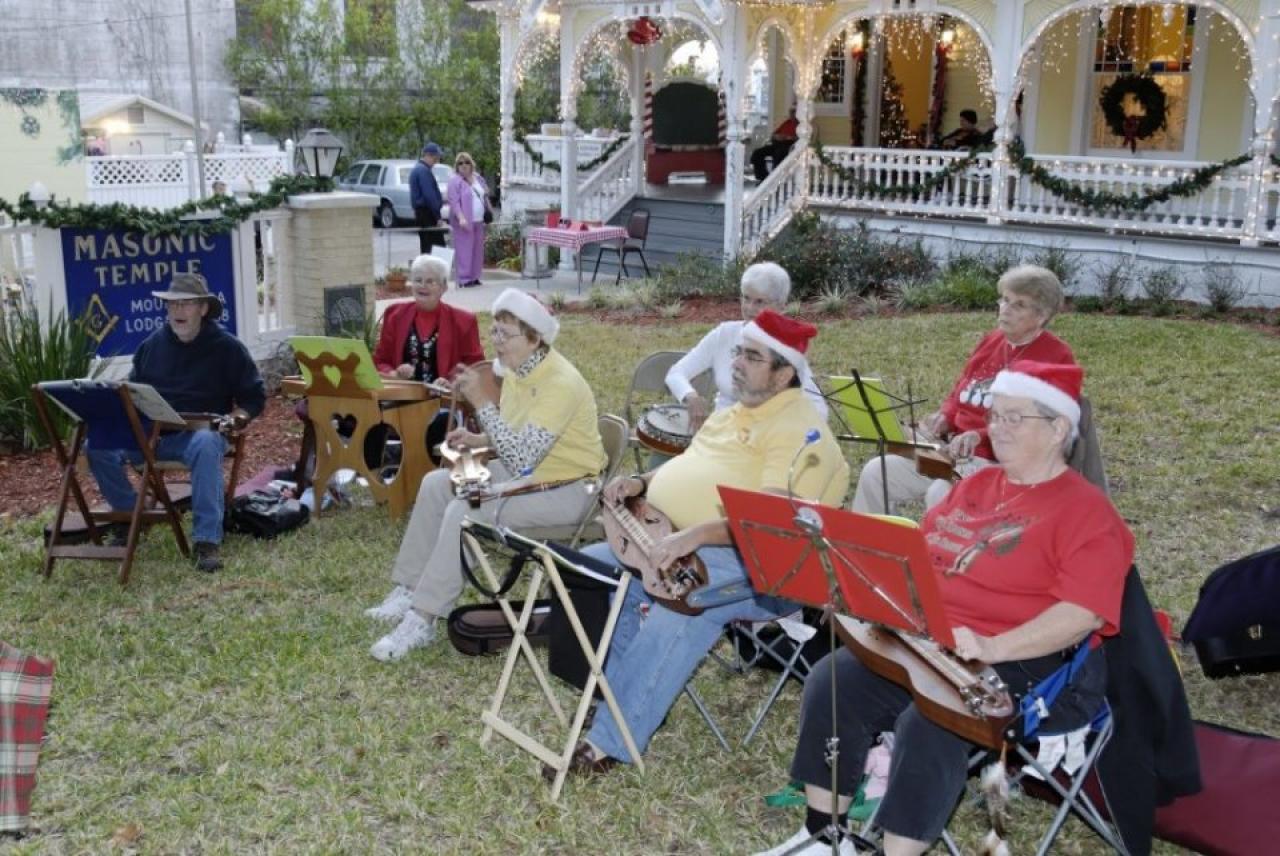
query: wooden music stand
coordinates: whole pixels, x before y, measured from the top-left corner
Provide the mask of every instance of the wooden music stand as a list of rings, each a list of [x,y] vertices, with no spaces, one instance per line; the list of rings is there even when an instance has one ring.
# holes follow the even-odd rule
[[[191,555],[179,515],[157,465],[156,448],[162,429],[180,429],[187,427],[179,418],[176,422],[153,421],[140,414],[130,384],[88,380],[42,382],[31,387],[37,414],[51,441],[56,459],[62,471],[58,505],[48,534],[43,571],[46,580],[51,576],[54,563],[59,558],[119,561],[119,583],[127,585],[142,526],[167,521],[183,557]],[[142,456],[141,485],[132,511],[92,510],[78,481],[77,464],[87,438],[91,438],[96,448],[138,450]],[[91,544],[61,544],[68,515],[68,504],[73,498],[87,528]],[[63,442],[46,403],[51,400],[75,421],[69,449]],[[103,545],[99,523],[129,523],[125,546]],[[152,499],[162,507],[154,509]]]
[[[606,576],[569,561],[544,544],[531,540],[511,531],[466,519],[461,527],[464,550],[472,557],[492,591],[501,591],[499,579],[477,537],[529,552],[536,558],[535,569],[526,589],[521,613],[517,617],[506,594],[499,594],[497,602],[514,633],[492,701],[480,718],[485,725],[480,741],[486,745],[495,731],[555,770],[551,793],[552,802],[558,799],[597,688],[611,711],[625,745],[641,773],[645,765],[604,671],[604,662],[632,575]],[[526,636],[535,604],[548,582],[564,612],[590,670],[570,721],[556,698],[548,676]],[[502,710],[516,666],[522,660],[527,663],[560,728],[568,728],[563,741],[557,750],[503,717]],[[592,645],[561,575],[566,572],[582,575],[615,588],[607,618],[598,643]]]
[[[313,356],[298,351],[296,358],[311,376],[309,384],[299,377],[285,378],[282,387],[287,394],[308,396],[308,417],[316,436],[316,465],[313,481],[318,492],[324,491],[334,473],[341,469],[350,469],[365,477],[376,501],[387,504],[391,519],[399,519],[414,504],[422,477],[434,467],[423,442],[426,432],[440,405],[423,384],[410,381],[386,381],[379,389],[359,385],[355,377],[364,355],[352,352],[342,357],[325,351]],[[364,442],[369,431],[381,422],[390,426],[401,438],[402,457],[396,476],[389,482],[383,480],[381,471],[370,470],[364,458]],[[349,416],[355,419],[355,430],[349,438],[343,438],[338,431],[334,416]],[[336,383],[325,369],[338,372]],[[321,503],[317,501],[315,514],[320,514]],[[391,402],[400,406],[383,408]]]

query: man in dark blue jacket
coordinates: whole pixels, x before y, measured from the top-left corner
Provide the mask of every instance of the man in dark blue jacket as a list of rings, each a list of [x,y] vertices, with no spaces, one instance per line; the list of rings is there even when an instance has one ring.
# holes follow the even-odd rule
[[[259,371],[244,344],[216,323],[223,313],[222,298],[210,292],[204,276],[192,273],[175,274],[168,291],[151,293],[165,303],[167,324],[150,335],[135,352],[129,380],[153,386],[178,412],[228,415],[227,429],[242,430],[265,406],[265,387]],[[182,461],[191,471],[193,531],[196,568],[210,573],[220,568],[219,548],[223,531],[224,482],[222,464],[228,444],[220,430],[211,429],[180,431],[160,436],[157,446],[158,459]],[[86,455],[104,498],[115,511],[132,510],[137,496],[123,469],[125,461],[141,462],[138,450],[89,448]]]
[[[433,246],[445,246],[442,230],[438,229],[443,200],[432,169],[443,154],[443,149],[434,142],[428,142],[423,147],[420,159],[412,169],[409,182],[411,203],[419,230],[420,252],[427,255]]]

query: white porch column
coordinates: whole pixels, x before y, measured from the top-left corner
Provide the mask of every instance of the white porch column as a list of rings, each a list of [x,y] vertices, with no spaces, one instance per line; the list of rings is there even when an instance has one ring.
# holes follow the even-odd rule
[[[577,199],[578,186],[576,165],[577,159],[576,90],[574,68],[578,48],[574,32],[574,20],[578,7],[562,7],[560,19],[560,41],[561,147],[560,155],[561,207],[562,217],[578,220]],[[575,254],[564,249],[560,255],[560,270],[573,271],[576,266]]]
[[[633,45],[630,49],[630,70],[629,89],[631,116],[629,132],[633,145],[632,179],[633,183],[632,192],[637,195],[643,190],[644,181],[645,148],[643,119],[644,107],[644,82],[647,69],[646,61],[648,50]]]
[[[726,261],[735,257],[741,250],[742,220],[744,197],[745,125],[742,108],[745,88],[747,41],[745,8],[735,4],[727,7],[721,30],[725,56],[721,57],[722,79],[721,84],[724,92],[727,127],[725,182],[724,237],[723,253]]]
[[[517,83],[514,72],[516,57],[520,43],[519,8],[511,6],[502,6],[498,12],[498,25],[500,40],[500,67],[508,72],[500,75],[500,196],[505,213],[507,208],[509,176],[513,169],[514,125],[514,114]]]
[[[997,0],[996,28],[992,34],[992,81],[996,122],[995,146],[992,156],[992,177],[987,222],[991,224],[1002,224],[1007,200],[1007,181],[1012,169],[1008,154],[1008,146],[1012,136],[1009,120],[1013,100],[1016,96],[1016,91],[1023,20],[1023,3],[1019,0]]]
[[[1265,212],[1266,198],[1263,192],[1263,176],[1270,167],[1270,156],[1274,150],[1276,126],[1279,121],[1277,99],[1280,89],[1280,0],[1261,0],[1259,12],[1259,29],[1254,37],[1252,70],[1249,84],[1255,98],[1254,135],[1251,148],[1252,156],[1243,233],[1240,243],[1244,246],[1258,246],[1258,223]]]

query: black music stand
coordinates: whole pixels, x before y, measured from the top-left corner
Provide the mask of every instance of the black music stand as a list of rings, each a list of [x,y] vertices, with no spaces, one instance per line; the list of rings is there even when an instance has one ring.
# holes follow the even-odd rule
[[[916,425],[915,406],[926,400],[913,398],[909,382],[906,397],[901,397],[887,391],[879,379],[862,377],[856,368],[850,368],[850,378],[834,378],[843,384],[822,395],[831,403],[839,428],[836,439],[846,442],[870,443],[875,445],[880,464],[884,498],[884,514],[890,514],[885,455],[890,452],[913,456],[917,449],[937,449],[937,444],[919,442],[904,433],[897,412],[906,409],[908,417],[907,425]]]
[[[922,534],[916,526],[775,494],[743,490],[722,485],[718,488],[737,547],[754,588],[760,594],[777,596],[822,609],[828,626],[830,651],[836,650],[837,622],[846,620],[842,612],[865,621],[933,638],[940,645],[954,648],[954,640]],[[838,781],[839,738],[833,733],[827,740],[827,760],[832,772],[831,826],[808,839],[807,844],[825,832],[833,843],[833,854],[844,831],[838,827]],[[829,658],[832,681],[832,722],[837,720],[835,659]]]

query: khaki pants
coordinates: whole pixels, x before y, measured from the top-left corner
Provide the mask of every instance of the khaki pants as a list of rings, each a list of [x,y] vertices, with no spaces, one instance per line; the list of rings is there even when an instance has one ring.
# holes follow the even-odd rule
[[[460,530],[464,517],[516,529],[577,523],[590,507],[592,495],[587,489],[595,484],[590,478],[545,491],[486,501],[476,510],[464,500],[455,499],[447,470],[441,469],[427,474],[423,480],[393,568],[392,581],[413,591],[413,608],[423,616],[446,617],[465,585],[460,562]],[[496,491],[510,478],[509,472],[499,462],[489,464]]]
[[[880,456],[873,457],[862,468],[851,509],[859,513],[875,514],[885,514],[885,494],[887,485],[890,513],[894,512],[897,503],[925,499],[926,508],[931,508],[943,500],[951,489],[951,482],[921,475],[917,472],[914,460],[895,455],[884,455],[885,466],[882,472]]]

